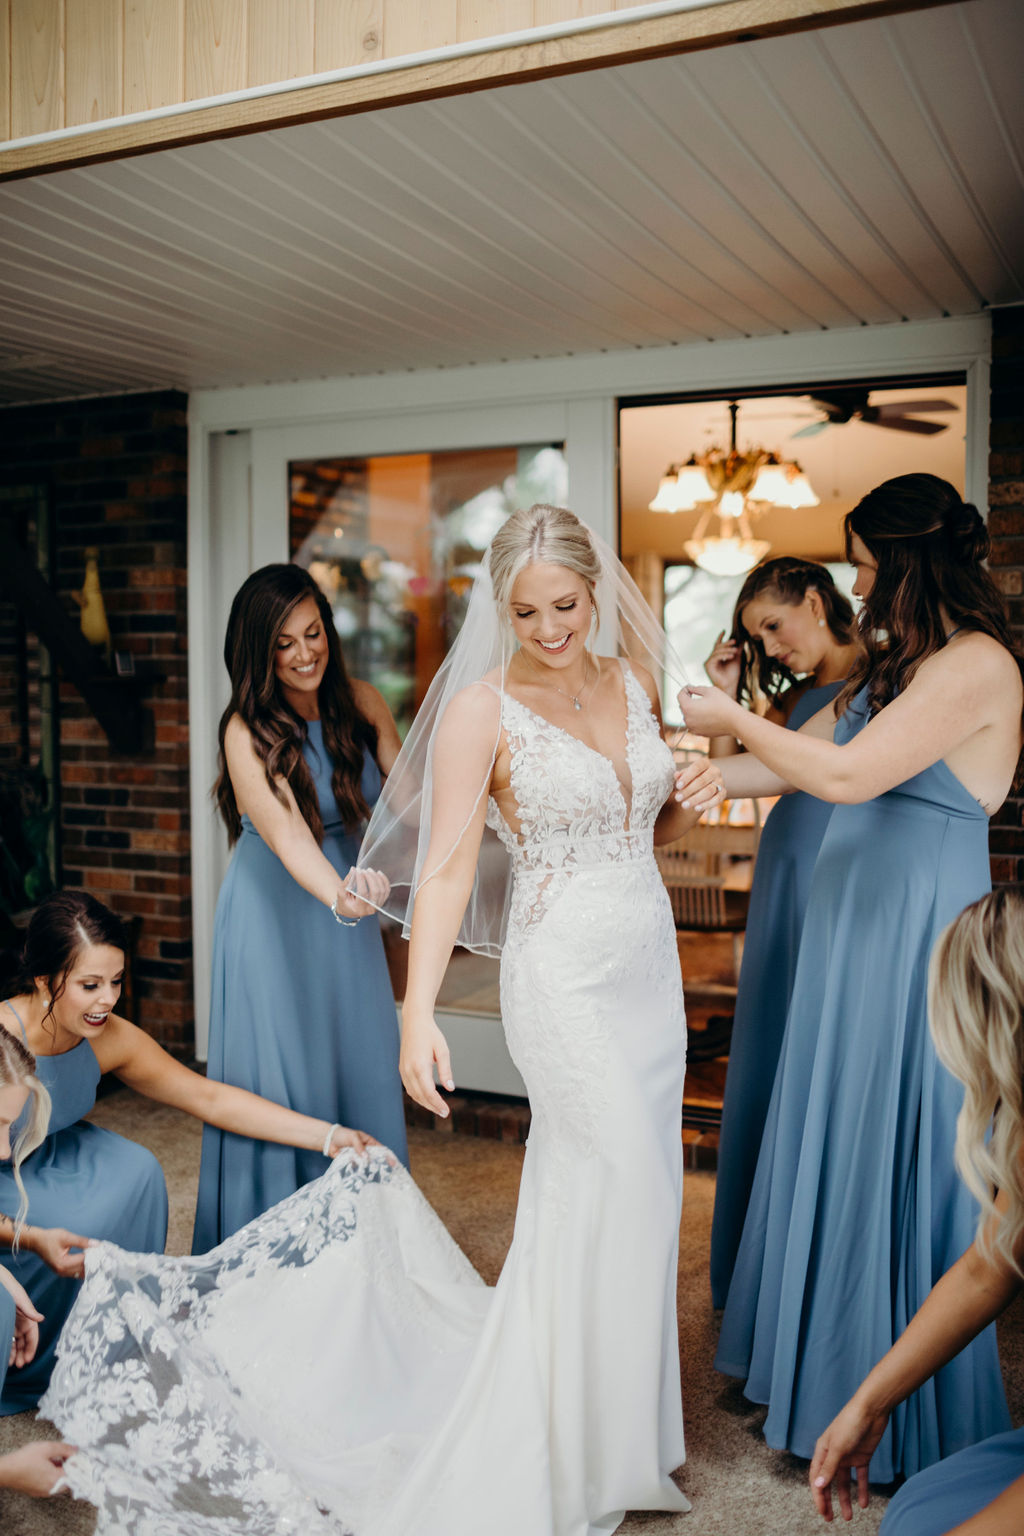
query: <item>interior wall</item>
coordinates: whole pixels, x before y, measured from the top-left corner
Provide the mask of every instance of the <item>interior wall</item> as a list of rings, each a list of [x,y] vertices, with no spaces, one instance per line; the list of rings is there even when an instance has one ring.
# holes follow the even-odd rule
[[[924,400],[954,404],[955,411],[915,412],[917,418],[944,426],[939,434],[924,436],[852,420],[805,437],[794,435],[824,418],[808,396],[738,396],[737,446],[745,450],[760,447],[801,463],[820,501],[819,507],[798,511],[774,507],[753,521],[754,535],[770,541],[772,552],[819,560],[843,559],[842,519],[870,488],[898,474],[926,470],[952,482],[963,494],[965,482],[966,389],[965,385],[911,386],[870,389],[871,405]],[[728,448],[730,427],[727,399],[623,408],[620,420],[621,540],[625,558],[652,551],[668,561],[684,560],[683,543],[693,533],[700,511],[667,515],[648,511],[665,468],[713,446]]]

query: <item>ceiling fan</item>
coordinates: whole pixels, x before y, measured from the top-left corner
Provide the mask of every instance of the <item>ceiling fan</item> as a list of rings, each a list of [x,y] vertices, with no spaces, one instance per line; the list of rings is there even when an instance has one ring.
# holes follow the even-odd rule
[[[791,435],[795,438],[814,436],[831,425],[842,425],[855,420],[887,429],[926,435],[933,435],[947,429],[949,424],[918,419],[916,413],[941,413],[956,412],[958,408],[954,403],[943,399],[926,399],[889,401],[876,405],[870,405],[870,389],[852,388],[827,389],[810,397],[811,404],[823,413],[823,417]]]

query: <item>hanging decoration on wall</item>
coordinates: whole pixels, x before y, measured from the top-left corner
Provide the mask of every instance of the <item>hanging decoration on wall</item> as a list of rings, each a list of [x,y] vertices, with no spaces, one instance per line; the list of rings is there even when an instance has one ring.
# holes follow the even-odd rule
[[[769,541],[753,537],[751,522],[771,505],[796,509],[820,504],[805,473],[796,462],[783,460],[779,454],[756,448],[740,452],[736,447],[737,401],[730,402],[731,440],[728,452],[717,447],[693,454],[686,463],[671,466],[661,480],[650,511],[672,513],[702,508],[701,518],[683,547],[695,564],[713,574],[731,576],[747,573],[770,549]],[[716,517],[718,532],[709,532]]]

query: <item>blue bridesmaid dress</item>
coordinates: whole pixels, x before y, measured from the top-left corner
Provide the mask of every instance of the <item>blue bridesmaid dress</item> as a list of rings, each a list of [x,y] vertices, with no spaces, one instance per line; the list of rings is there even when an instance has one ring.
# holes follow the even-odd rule
[[[50,1093],[52,1104],[48,1133],[43,1143],[22,1163],[21,1170],[29,1201],[27,1222],[34,1227],[62,1227],[85,1237],[106,1240],[132,1251],[163,1253],[166,1240],[168,1207],[165,1180],[160,1164],[146,1148],[81,1119],[94,1105],[101,1071],[90,1043],[84,1040],[67,1052],[54,1056],[36,1055],[37,1075]],[[36,1358],[26,1366],[8,1370],[0,1402],[0,1417],[34,1408],[48,1383],[60,1331],[77,1295],[80,1282],[59,1277],[39,1257],[26,1251],[2,1254],[4,1264],[25,1289],[43,1318]],[[16,1215],[20,1199],[10,1162],[0,1164],[0,1211],[9,1216]],[[16,1136],[20,1121],[11,1130]]]
[[[769,814],[759,845],[751,891],[730,1048],[720,1135],[711,1246],[710,1273],[713,1306],[720,1309],[725,1303],[749,1200],[783,1036],[814,865],[834,806],[804,792],[782,795]],[[802,692],[785,725],[794,731],[833,700],[843,684],[837,681]]]
[[[990,888],[986,813],[942,761],[865,804],[836,806],[826,831],[812,881],[786,1030],[748,1210],[723,1320],[716,1367],[745,1381],[747,1397],[770,1406],[764,1429],[768,1444],[810,1458],[817,1437],[905,1328],[936,1282],[973,1241],[979,1209],[955,1173],[953,1151],[962,1088],[938,1062],[927,1026],[926,987],[929,956],[941,929]],[[895,1411],[871,1464],[872,1481],[887,1482],[913,1473],[1010,1426],[992,1326]],[[836,741],[847,741],[866,725],[866,688],[837,723]]]
[[[14,1301],[7,1289],[0,1284],[0,1400],[2,1400],[3,1392],[14,1335],[16,1312]]]
[[[354,927],[339,925],[329,910],[296,882],[245,816],[241,833],[220,892],[215,921],[208,1074],[211,1078],[245,1088],[305,1114],[369,1132],[407,1163],[408,1157],[398,1057],[399,1037],[396,1008],[377,917],[367,916]],[[204,1253],[327,1169],[322,1153],[237,1136],[205,1126],[192,1252]],[[331,764],[323,744],[321,723],[310,721],[303,751],[315,781],[324,828],[323,851],[343,878],[358,858],[359,837],[345,832],[331,788]],[[366,750],[361,783],[364,798],[371,807],[381,792],[381,775],[372,754]]]
[[[1011,1484],[1024,1475],[1024,1427],[966,1448],[911,1478],[898,1492],[890,1503],[881,1524],[879,1536],[945,1536],[991,1503]]]

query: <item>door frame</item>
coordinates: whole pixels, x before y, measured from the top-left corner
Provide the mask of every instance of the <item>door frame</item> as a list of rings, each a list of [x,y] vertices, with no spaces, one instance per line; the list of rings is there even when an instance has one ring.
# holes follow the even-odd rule
[[[289,461],[562,441],[567,455],[570,505],[615,547],[618,521],[617,408],[619,397],[722,390],[755,393],[758,387],[963,371],[967,380],[966,497],[986,513],[991,329],[987,314],[878,327],[359,378],[321,380],[196,392],[189,401],[189,583],[188,602],[193,924],[197,1056],[206,1057],[214,908],[227,860],[226,840],[208,794],[216,771],[217,722],[228,697],[221,656],[229,600],[246,575],[263,563],[288,559],[287,482]],[[493,1045],[494,1091],[514,1092],[518,1080],[493,1020],[465,1021],[470,1032],[480,1025]],[[475,1063],[461,1086],[487,1086],[489,1052],[474,1043],[462,1055]]]

